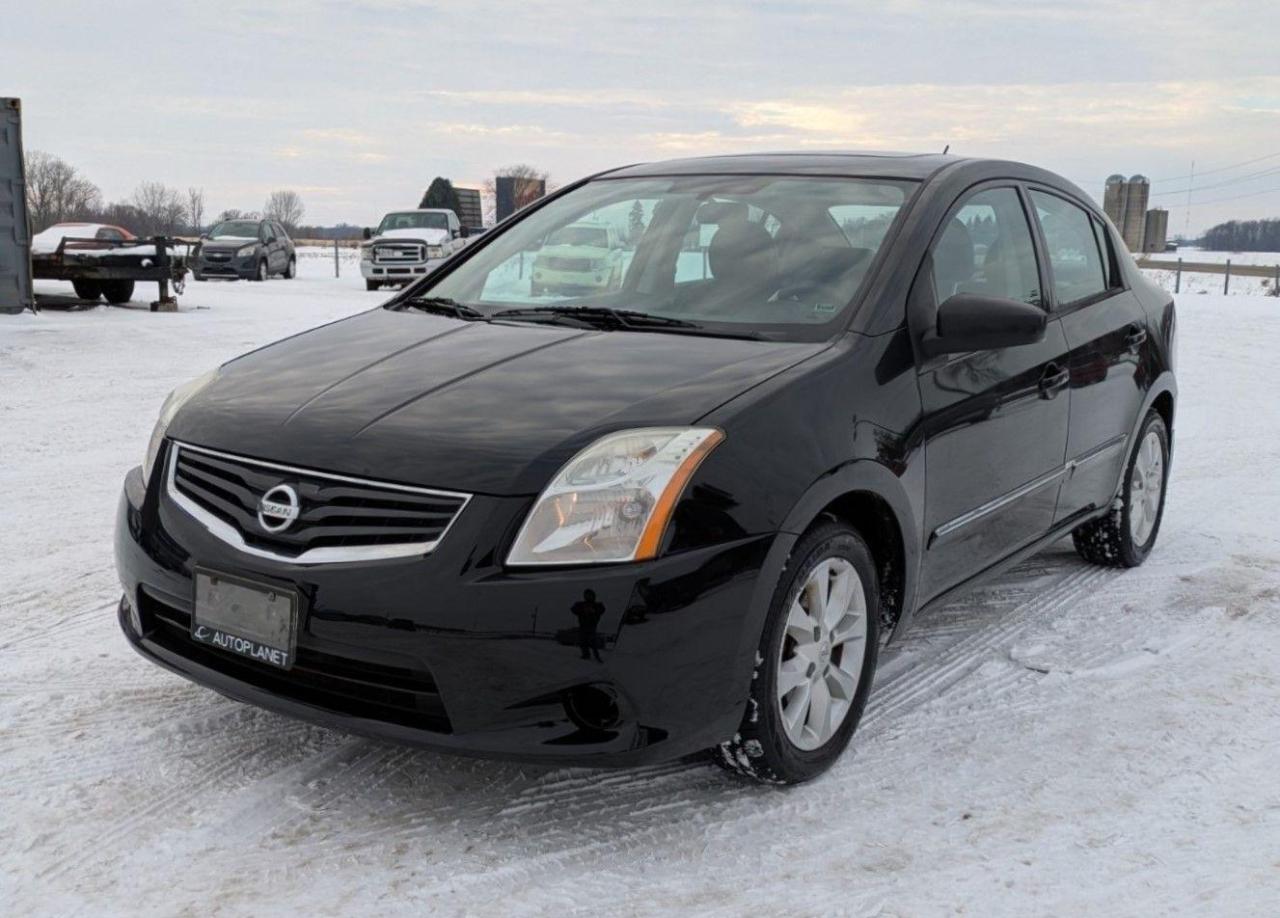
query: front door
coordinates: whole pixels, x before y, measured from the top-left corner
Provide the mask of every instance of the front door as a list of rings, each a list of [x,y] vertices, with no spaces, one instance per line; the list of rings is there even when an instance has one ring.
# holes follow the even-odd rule
[[[1043,340],[1035,344],[943,356],[925,361],[919,368],[926,470],[925,547],[922,599],[927,600],[977,574],[1045,534],[1052,528],[1067,446],[1069,399],[1065,359],[1068,348],[1061,321],[1050,317]],[[936,305],[955,293],[989,294],[1047,307],[1035,246],[1022,194],[1015,186],[984,186],[961,197],[941,228],[930,251],[931,270],[916,281],[930,284],[935,321]]]

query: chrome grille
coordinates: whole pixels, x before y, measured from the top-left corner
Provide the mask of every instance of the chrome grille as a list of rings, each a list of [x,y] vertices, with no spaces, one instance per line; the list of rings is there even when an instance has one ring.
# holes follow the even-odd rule
[[[418,263],[426,260],[424,247],[419,244],[379,244],[374,247],[374,262],[381,264]]]
[[[432,552],[467,503],[469,495],[374,481],[270,463],[175,442],[171,444],[166,489],[171,500],[202,523],[213,535],[249,554],[298,563],[327,563],[420,555]],[[282,531],[269,531],[259,517],[259,501],[270,491],[285,485],[297,495],[297,518]]]
[[[550,256],[545,259],[547,269],[571,272],[590,272],[593,268],[592,259],[557,256]]]

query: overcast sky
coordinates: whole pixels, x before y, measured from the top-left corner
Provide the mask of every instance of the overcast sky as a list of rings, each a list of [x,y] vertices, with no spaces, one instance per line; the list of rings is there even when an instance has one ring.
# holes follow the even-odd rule
[[[1280,217],[1280,4],[1273,0],[1076,2],[1028,0],[722,3],[700,0],[441,2],[422,0],[195,0],[185,3],[10,0],[1,14],[0,94],[23,97],[26,147],[54,152],[80,168],[110,198],[126,198],[143,179],[206,188],[209,209],[259,209],[271,188],[295,188],[306,201],[307,221],[371,224],[387,209],[414,205],[437,173],[476,186],[498,166],[529,161],[561,183],[621,163],[717,152],[804,148],[940,150],[1029,161],[1063,173],[1097,196],[1109,173],[1143,173],[1154,180],[1152,203],[1170,208],[1170,233],[1183,230],[1191,160],[1199,174],[1189,223],[1194,231],[1226,218]]]

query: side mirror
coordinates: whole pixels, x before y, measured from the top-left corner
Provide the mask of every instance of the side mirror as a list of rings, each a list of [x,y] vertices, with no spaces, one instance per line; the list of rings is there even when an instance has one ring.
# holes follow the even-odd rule
[[[369,240],[373,237],[372,229],[368,227],[364,227],[362,231],[362,238],[365,240]]]
[[[266,240],[266,244],[273,244],[277,242],[277,237],[273,235],[269,235]]]
[[[459,227],[457,232],[458,236],[462,238],[467,238],[470,234],[469,228],[464,225]]]
[[[938,306],[936,329],[927,331],[921,341],[922,352],[927,356],[1018,346],[1039,342],[1044,338],[1048,315],[1040,307],[1014,300],[961,292],[950,297]]]

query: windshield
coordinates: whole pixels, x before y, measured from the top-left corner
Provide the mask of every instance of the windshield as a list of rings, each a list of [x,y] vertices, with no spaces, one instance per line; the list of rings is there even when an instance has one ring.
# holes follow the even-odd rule
[[[608,238],[607,229],[603,228],[580,226],[570,226],[552,233],[547,240],[547,245],[582,246],[608,248]]]
[[[233,221],[226,221],[216,224],[208,234],[213,238],[257,238],[259,234],[259,225],[257,221],[250,221],[237,220]]]
[[[407,212],[389,214],[384,217],[377,230],[379,235],[391,230],[428,228],[448,230],[448,220],[446,214],[435,212],[429,213]]]
[[[410,295],[444,298],[488,315],[519,308],[522,315],[587,307],[637,311],[694,324],[702,333],[757,334],[789,340],[823,340],[852,303],[887,232],[916,183],[906,181],[764,175],[597,179],[547,204],[502,232],[445,276],[414,286]]]

